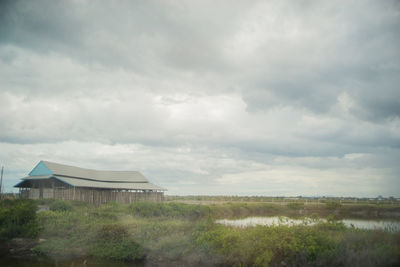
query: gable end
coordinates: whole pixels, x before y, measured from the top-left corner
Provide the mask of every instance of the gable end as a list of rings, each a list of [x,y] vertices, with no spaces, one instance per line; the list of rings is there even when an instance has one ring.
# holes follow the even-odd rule
[[[53,175],[52,171],[47,167],[43,161],[40,161],[32,170],[29,174],[29,176],[38,176],[49,175]]]

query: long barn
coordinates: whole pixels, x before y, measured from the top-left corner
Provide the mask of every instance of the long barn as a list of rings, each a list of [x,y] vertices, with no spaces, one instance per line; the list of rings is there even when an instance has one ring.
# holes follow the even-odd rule
[[[46,161],[40,161],[32,170],[27,177],[22,178],[21,182],[14,186],[19,188],[21,198],[42,199],[51,199],[74,200],[84,201],[97,204],[111,202],[130,203],[138,201],[149,201],[158,202],[163,201],[165,189],[149,182],[147,178],[137,171],[108,171],[87,169]]]

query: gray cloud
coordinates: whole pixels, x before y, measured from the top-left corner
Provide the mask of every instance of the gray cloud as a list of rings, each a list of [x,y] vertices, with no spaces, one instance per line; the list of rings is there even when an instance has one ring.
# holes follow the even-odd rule
[[[0,32],[2,37],[0,42],[19,46],[43,53],[64,53],[87,64],[99,64],[113,68],[128,68],[149,74],[155,72],[162,72],[165,67],[182,69],[204,70],[227,67],[221,55],[221,48],[219,44],[233,30],[232,26],[243,10],[244,5],[238,2],[233,8],[223,4],[215,13],[210,8],[210,3],[165,2],[149,1],[144,2],[128,1],[120,1],[116,3],[105,1],[101,3],[90,1],[64,2],[43,1],[33,3],[25,1],[12,1],[4,3]]]
[[[192,2],[188,1],[147,2],[125,1],[0,1],[0,123],[1,161],[11,168],[10,174],[18,176],[42,158],[92,168],[140,169],[177,193],[182,191],[190,193],[273,194],[352,194],[347,188],[365,178],[365,186],[354,195],[399,194],[392,189],[399,184],[400,114],[400,53],[399,49],[400,7],[398,1],[343,1],[327,3],[279,1]],[[294,182],[305,184],[298,190],[290,185]],[[244,187],[241,180],[254,182],[253,186]]]
[[[277,8],[283,14],[283,19],[268,21],[268,10],[261,9],[259,13],[266,12],[264,25],[258,29],[268,37],[268,32],[264,32],[267,28],[274,37],[261,39],[261,43],[256,50],[257,57],[252,57],[251,64],[246,66],[251,70],[251,79],[244,80],[251,83],[244,86],[243,94],[250,110],[268,109],[272,105],[286,105],[303,107],[317,113],[327,113],[335,103],[337,97],[343,92],[348,92],[360,108],[353,110],[355,116],[369,120],[378,120],[399,115],[397,108],[399,96],[398,84],[400,83],[399,76],[394,74],[399,72],[400,53],[397,47],[400,40],[400,35],[395,28],[399,28],[399,6],[397,2],[387,2],[383,4],[370,1],[366,7],[364,2],[330,6],[322,8],[317,4],[311,7],[306,13],[299,16],[297,10],[285,13]],[[250,37],[256,34],[244,31]]]

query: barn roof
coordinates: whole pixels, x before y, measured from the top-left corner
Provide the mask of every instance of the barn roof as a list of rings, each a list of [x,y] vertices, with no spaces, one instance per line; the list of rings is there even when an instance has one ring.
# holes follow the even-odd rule
[[[99,181],[118,182],[148,182],[147,178],[143,176],[140,172],[136,171],[112,171],[96,170],[83,168],[61,164],[47,161],[41,161],[51,172],[54,175],[64,176],[71,177],[87,179]],[[35,169],[33,169],[29,176],[35,176]]]
[[[147,178],[137,171],[108,171],[88,169],[72,166],[46,161],[40,161],[29,174],[30,175],[21,179],[23,180],[14,187],[24,187],[28,185],[30,180],[41,180],[54,178],[72,186],[80,187],[103,188],[137,190],[161,190],[165,191],[165,189],[149,182]]]

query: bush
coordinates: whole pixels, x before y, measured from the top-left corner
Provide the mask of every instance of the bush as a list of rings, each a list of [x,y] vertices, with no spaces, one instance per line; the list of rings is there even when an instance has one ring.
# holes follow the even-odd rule
[[[39,228],[36,219],[36,215],[37,207],[34,201],[28,200],[16,199],[18,200],[5,200],[0,202],[0,239],[10,239],[16,237],[34,237],[38,234]]]
[[[340,202],[334,201],[330,201],[326,202],[326,208],[329,210],[334,210],[338,209],[342,207],[342,204]]]
[[[90,250],[90,254],[93,256],[118,260],[131,261],[140,259],[144,257],[143,249],[129,234],[127,230],[124,226],[117,224],[111,224],[109,225],[105,225],[100,228],[95,238],[94,243]]]
[[[67,201],[60,200],[56,200],[52,202],[49,207],[51,211],[61,211],[63,212],[68,211],[72,211],[73,207],[71,203]]]
[[[135,215],[146,217],[160,217],[181,218],[196,219],[207,216],[209,213],[209,208],[205,206],[199,205],[193,205],[173,202],[167,203],[140,202],[130,204],[130,211]]]
[[[229,265],[260,266],[280,266],[282,262],[289,266],[294,266],[313,265],[320,254],[332,252],[336,249],[336,244],[324,235],[324,233],[318,231],[314,228],[305,226],[260,226],[245,228],[232,228],[218,225],[214,225],[205,231],[199,233],[196,243],[202,248],[208,249],[225,257],[224,261]]]
[[[90,215],[92,217],[97,217],[97,218],[113,220],[117,220],[119,215],[124,213],[125,209],[123,208],[125,208],[122,204],[118,203],[111,202],[104,205],[102,205],[96,208],[91,210]]]

